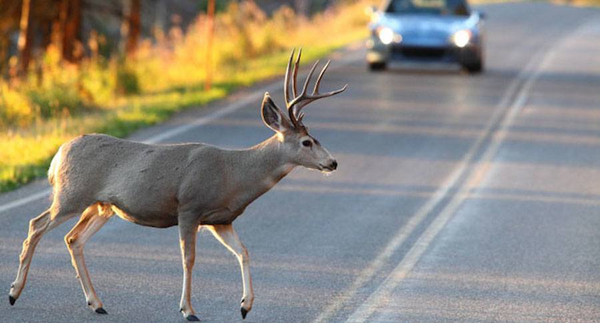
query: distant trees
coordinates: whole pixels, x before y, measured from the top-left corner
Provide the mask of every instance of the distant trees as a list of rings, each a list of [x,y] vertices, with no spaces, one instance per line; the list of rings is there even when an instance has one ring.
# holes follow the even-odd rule
[[[207,42],[211,44],[215,11],[223,11],[232,3],[250,2],[268,12],[273,12],[283,5],[288,5],[294,8],[298,15],[307,16],[313,12],[323,8],[334,0],[146,0],[0,0],[0,75],[4,77],[22,75],[29,69],[33,59],[41,57],[51,45],[58,49],[61,61],[76,63],[96,49],[89,49],[94,46],[89,44],[91,33],[107,39],[106,44],[102,44],[102,55],[118,53],[127,59],[135,55],[139,48],[140,41],[143,35],[152,36],[157,30],[164,35],[173,26],[185,28],[196,18],[199,12],[207,12]],[[206,56],[207,71],[210,75],[211,53],[208,49]],[[210,76],[208,75],[207,88],[210,88]]]
[[[124,52],[129,56],[135,54],[142,32],[142,0],[0,0],[0,71],[12,70],[11,74],[21,74],[28,69],[32,56],[39,55],[43,53],[50,44],[58,47],[62,60],[73,63],[78,62],[85,54],[85,43],[88,35],[94,27],[109,30],[114,27],[115,22],[122,21],[122,28],[126,31],[122,39]],[[107,16],[112,19],[106,22],[97,18]],[[145,0],[155,2],[166,0]]]

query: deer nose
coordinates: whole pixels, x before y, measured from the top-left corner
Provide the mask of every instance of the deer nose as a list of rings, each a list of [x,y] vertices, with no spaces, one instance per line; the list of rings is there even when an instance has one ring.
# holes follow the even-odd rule
[[[331,164],[330,163],[330,168],[334,170],[337,169],[338,164],[336,160],[333,160]]]

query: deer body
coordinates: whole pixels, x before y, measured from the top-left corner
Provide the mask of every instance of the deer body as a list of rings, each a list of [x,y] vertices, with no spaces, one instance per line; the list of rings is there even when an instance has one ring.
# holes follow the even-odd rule
[[[266,192],[293,169],[294,165],[286,159],[275,136],[252,148],[241,150],[228,150],[204,144],[151,145],[119,139],[105,135],[94,134],[81,136],[63,145],[53,160],[48,176],[54,183],[54,194],[60,197],[60,202],[82,210],[95,203],[109,205],[118,216],[133,223],[153,227],[164,228],[177,225],[180,209],[195,215],[198,225],[230,224],[243,212],[247,205]]]
[[[197,321],[191,302],[191,280],[194,263],[197,232],[204,227],[237,257],[242,272],[243,292],[241,311],[243,319],[251,309],[254,298],[247,251],[233,228],[232,223],[250,203],[269,190],[296,166],[328,172],[337,169],[337,163],[328,151],[310,135],[302,123],[303,114],[299,110],[313,101],[342,92],[346,88],[323,94],[318,93],[319,84],[329,63],[325,65],[316,82],[311,96],[306,93],[309,81],[317,64],[311,69],[301,93],[297,95],[296,79],[300,57],[300,51],[292,71],[293,51],[285,75],[285,95],[287,115],[280,110],[266,92],[261,109],[263,122],[276,134],[256,146],[240,150],[229,150],[201,143],[153,145],[130,141],[99,134],[83,135],[63,144],[53,159],[48,174],[53,190],[53,201],[49,209],[30,221],[29,233],[23,244],[17,276],[9,292],[10,305],[14,305],[24,288],[35,247],[45,233],[73,217],[80,216],[79,221],[64,238],[89,307],[99,314],[106,314],[102,303],[96,294],[87,270],[83,254],[84,244],[115,214],[128,221],[145,226],[163,228],[178,225],[183,269],[183,285],[180,310],[188,321]]]

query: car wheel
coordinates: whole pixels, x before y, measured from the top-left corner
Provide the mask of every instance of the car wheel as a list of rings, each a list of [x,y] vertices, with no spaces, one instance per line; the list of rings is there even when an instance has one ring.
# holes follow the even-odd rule
[[[483,72],[484,68],[484,64],[482,60],[480,60],[470,64],[464,65],[463,68],[470,74],[478,74]]]
[[[382,71],[386,69],[387,64],[384,62],[376,62],[372,63],[369,63],[368,66],[370,71]]]

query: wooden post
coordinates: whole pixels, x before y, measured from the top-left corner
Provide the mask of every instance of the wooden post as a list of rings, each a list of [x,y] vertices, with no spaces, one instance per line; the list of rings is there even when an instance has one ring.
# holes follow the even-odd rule
[[[205,59],[206,63],[206,74],[205,85],[204,87],[206,91],[211,90],[212,80],[212,58],[214,30],[215,0],[208,0],[207,17],[207,40],[206,55]]]

